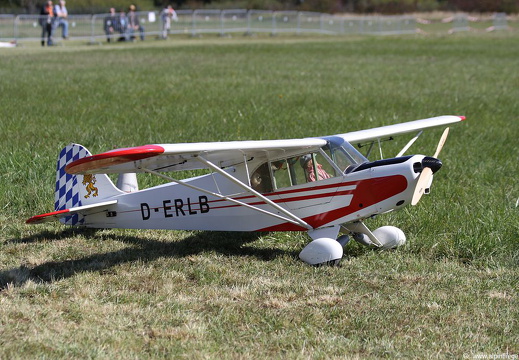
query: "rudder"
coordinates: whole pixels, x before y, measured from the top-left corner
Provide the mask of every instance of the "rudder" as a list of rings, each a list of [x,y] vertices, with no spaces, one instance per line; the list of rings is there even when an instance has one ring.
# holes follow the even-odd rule
[[[92,154],[84,147],[78,144],[70,144],[63,148],[60,152],[57,163],[55,198],[55,211],[67,209],[95,203],[99,201],[122,193],[119,189],[116,188],[110,179],[106,174],[86,175],[73,175],[66,173],[65,168],[67,164]],[[78,214],[59,220],[63,223],[69,225],[82,225],[84,221],[83,215]]]

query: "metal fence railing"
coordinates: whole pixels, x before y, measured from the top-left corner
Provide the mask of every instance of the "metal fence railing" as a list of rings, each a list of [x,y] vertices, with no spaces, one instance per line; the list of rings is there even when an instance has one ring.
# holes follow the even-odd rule
[[[419,19],[412,16],[370,16],[334,15],[311,12],[232,9],[230,10],[179,10],[176,17],[167,30],[167,34],[186,34],[192,36],[198,36],[204,34],[216,34],[223,36],[239,33],[245,34],[264,33],[275,35],[285,33],[293,33],[297,34],[310,33],[338,35],[368,34],[377,35],[411,34],[419,31],[417,24]],[[38,41],[42,39],[42,28],[39,15],[0,15],[0,41],[15,41],[19,42]],[[70,39],[85,40],[91,43],[100,43],[106,41],[105,24],[109,14],[95,14],[91,15],[70,15],[68,19]],[[145,37],[163,37],[166,32],[164,19],[159,11],[137,12]],[[477,21],[465,14],[459,13],[441,21],[450,27],[449,33],[470,31],[469,21]],[[503,30],[509,28],[506,13],[497,13],[492,17],[489,30]],[[108,37],[114,40],[131,38],[129,32],[119,29]],[[55,42],[61,40],[61,29],[54,27],[53,38]],[[115,18],[120,18],[123,14],[117,14]]]
[[[494,15],[493,24],[493,29],[496,30],[505,30],[508,28],[507,17],[506,13],[497,13]]]
[[[0,14],[0,39],[6,39],[13,40],[15,37],[15,16],[13,15],[4,15]]]
[[[470,29],[468,17],[466,14],[456,14],[454,17],[453,22],[453,26],[451,30],[451,32],[469,31]]]
[[[27,40],[28,41],[40,40],[42,36],[42,27],[40,24],[40,15],[19,15],[14,18],[14,38],[19,41]],[[77,39],[90,39],[92,32],[92,15],[70,15],[68,18],[70,36]],[[59,27],[53,30],[55,40],[59,39],[61,35]]]
[[[371,16],[367,17],[339,16],[321,13],[290,11],[276,11],[236,9],[232,10],[177,10],[177,19],[171,22],[171,26],[168,30],[168,34],[188,34],[194,36],[205,34],[218,34],[223,36],[235,33],[251,34],[256,33],[266,33],[274,35],[281,33],[363,34],[399,34],[414,33],[416,29],[416,22],[412,16]],[[39,41],[42,37],[42,28],[39,15],[0,15],[0,41]],[[69,29],[69,38],[79,40],[84,39],[94,43],[105,41],[107,37],[104,28],[105,21],[110,14],[94,14],[92,15],[69,15],[68,19]],[[155,36],[160,37],[164,30],[164,22],[159,11],[137,12],[139,21],[143,28],[145,37]],[[61,30],[54,26],[53,35],[54,41],[61,39]],[[109,36],[112,38],[128,38],[127,34],[122,31]]]

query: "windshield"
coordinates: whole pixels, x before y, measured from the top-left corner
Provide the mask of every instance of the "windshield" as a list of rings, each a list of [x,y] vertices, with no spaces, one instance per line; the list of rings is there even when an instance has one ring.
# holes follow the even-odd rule
[[[345,172],[347,168],[353,165],[356,165],[370,161],[366,158],[350,144],[342,138],[340,137],[331,136],[323,138],[329,142],[329,149],[324,149],[337,166],[344,172]]]

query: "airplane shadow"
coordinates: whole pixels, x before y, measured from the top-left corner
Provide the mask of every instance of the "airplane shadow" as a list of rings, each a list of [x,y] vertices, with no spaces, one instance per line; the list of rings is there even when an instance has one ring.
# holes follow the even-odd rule
[[[265,233],[233,232],[197,232],[182,240],[173,242],[152,240],[137,236],[112,234],[108,235],[103,234],[99,235],[96,229],[79,229],[75,228],[64,230],[58,233],[46,231],[24,238],[8,240],[8,243],[22,243],[27,244],[69,238],[77,234],[81,234],[88,237],[105,237],[128,244],[126,248],[110,252],[89,255],[81,258],[46,262],[33,268],[22,266],[0,271],[0,291],[4,290],[9,286],[20,286],[30,280],[39,283],[50,283],[73,276],[78,273],[89,272],[103,272],[117,265],[138,260],[146,262],[164,257],[181,258],[212,251],[229,256],[251,256],[263,261],[269,261],[285,255],[297,257],[297,253],[273,248],[262,249],[246,245],[256,240]]]

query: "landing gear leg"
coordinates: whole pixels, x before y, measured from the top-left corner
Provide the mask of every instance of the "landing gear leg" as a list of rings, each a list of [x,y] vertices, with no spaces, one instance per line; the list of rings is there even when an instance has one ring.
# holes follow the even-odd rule
[[[369,230],[363,222],[359,221],[359,222],[348,224],[343,227],[349,231],[355,240],[363,245],[378,248],[384,250],[396,248],[406,243],[406,237],[402,230],[393,226],[385,226],[378,228],[372,232]]]

